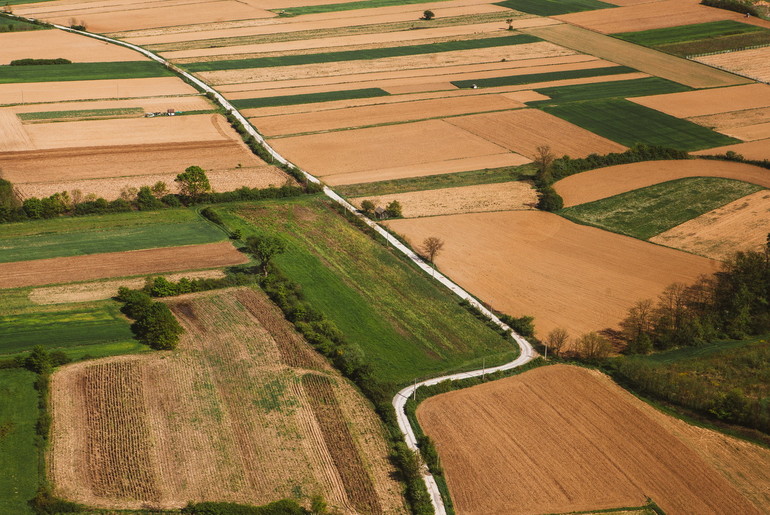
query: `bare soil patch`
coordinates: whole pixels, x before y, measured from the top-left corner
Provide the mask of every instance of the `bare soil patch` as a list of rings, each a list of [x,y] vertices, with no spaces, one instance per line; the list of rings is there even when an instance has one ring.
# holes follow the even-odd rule
[[[44,59],[64,58],[74,62],[102,62],[135,61],[150,60],[143,55],[127,48],[90,38],[58,30],[47,30],[10,33],[3,33],[3,46],[0,50],[0,65],[5,65],[14,60],[27,58]]]
[[[688,119],[694,122],[720,131],[725,129],[729,129],[763,123],[770,122],[770,106],[762,108],[734,111],[712,115],[707,115],[692,117]]]
[[[133,251],[44,259],[0,264],[0,288],[13,288],[94,280],[105,278],[152,274],[185,270],[220,267],[245,263],[247,259],[245,255],[237,250],[228,242],[139,250]]]
[[[770,159],[770,139],[756,141],[731,145],[703,150],[692,153],[698,155],[704,155],[723,154],[728,151],[733,151],[744,156],[746,159],[757,160],[761,160]]]
[[[765,83],[770,82],[770,47],[762,47],[764,48],[753,49],[701,57],[695,58],[696,61],[742,75]]]
[[[746,141],[764,140],[770,138],[770,122],[761,123],[728,129],[720,130],[725,134]]]
[[[553,214],[539,211],[507,211],[388,221],[387,225],[416,244],[431,236],[439,237],[447,243],[437,259],[438,268],[461,286],[498,310],[514,316],[533,315],[540,338],[556,327],[564,327],[572,336],[616,326],[633,304],[642,299],[655,297],[671,282],[692,283],[699,275],[716,271],[719,263],[701,257],[590,227],[575,224]]]
[[[535,155],[537,147],[544,145],[550,146],[553,153],[558,156],[567,155],[576,158],[584,157],[592,153],[602,154],[625,151],[626,147],[606,139],[542,111],[533,109],[518,110],[458,117],[447,119],[447,122],[503,147],[532,159]]]
[[[511,210],[534,209],[538,200],[537,193],[529,183],[519,181],[513,182],[460,187],[403,193],[376,197],[362,197],[351,200],[358,208],[363,200],[371,200],[377,206],[384,207],[396,199],[402,206],[404,218],[409,218],[466,213]]]
[[[13,112],[4,109],[0,111],[0,151],[6,152],[11,151],[24,150],[31,147],[32,142],[20,119]]]
[[[16,113],[68,111],[103,109],[141,108],[148,112],[163,112],[172,108],[179,112],[198,110],[209,110],[213,108],[212,104],[204,97],[200,95],[192,95],[188,96],[175,96],[147,98],[141,98],[118,100],[105,100],[70,102],[58,102],[39,104],[24,104],[16,105],[6,108]]]
[[[770,84],[753,84],[724,88],[691,91],[633,98],[629,100],[642,105],[666,113],[679,118],[685,118],[767,107],[770,106]]]
[[[650,241],[671,247],[677,248],[718,260],[724,260],[736,251],[759,251],[766,245],[768,228],[770,224],[770,193],[766,191],[759,191],[688,221],[650,239]]]
[[[653,161],[620,165],[597,169],[570,176],[555,183],[554,188],[563,197],[565,207],[577,205],[660,183],[686,177],[721,177],[748,182],[770,188],[770,176],[765,169],[742,163],[706,160],[676,160],[674,161]]]
[[[423,402],[417,412],[421,425],[436,443],[458,513],[559,513],[644,504],[647,497],[651,497],[668,513],[736,513],[757,514],[761,512],[725,479],[719,471],[638,405],[628,393],[596,372],[576,367],[559,365],[540,368],[514,377],[433,397]]]

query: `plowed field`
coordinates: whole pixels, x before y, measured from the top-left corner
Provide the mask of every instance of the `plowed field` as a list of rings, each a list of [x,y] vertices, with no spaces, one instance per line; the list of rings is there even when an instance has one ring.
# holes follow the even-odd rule
[[[518,376],[429,398],[420,405],[416,414],[424,430],[436,443],[458,514],[508,513],[512,514],[557,513],[641,505],[651,496],[668,514],[717,513],[757,514],[762,513],[693,449],[643,410],[632,396],[594,371],[568,366],[548,366]]]
[[[761,160],[770,159],[770,139],[756,141],[731,145],[693,152],[697,155],[702,155],[723,154],[728,151],[733,151],[743,156],[747,159],[756,160]]]
[[[770,106],[770,85],[764,84],[751,84],[732,87],[694,91],[632,98],[631,101],[679,118],[687,118],[691,117],[766,107]]]
[[[0,288],[13,288],[84,281],[106,278],[218,267],[244,263],[248,260],[243,253],[239,252],[228,242],[216,243],[109,253],[5,263],[0,263]]]
[[[439,268],[461,286],[498,310],[514,316],[533,315],[538,335],[542,336],[556,327],[564,327],[574,336],[587,332],[616,326],[636,300],[655,297],[671,282],[692,283],[699,275],[716,271],[718,263],[707,259],[594,228],[575,224],[553,214],[536,211],[495,212],[389,221],[387,225],[416,244],[433,235],[446,242],[436,261]]]
[[[676,161],[653,161],[614,166],[593,170],[570,176],[555,183],[554,188],[563,198],[565,207],[586,203],[655,184],[685,177],[721,177],[739,180],[770,188],[770,176],[765,169],[750,165],[734,162],[703,160],[678,160]],[[703,151],[699,153],[717,153],[712,151]]]
[[[762,140],[770,138],[770,122],[750,125],[728,129],[723,129],[721,132],[727,135],[746,141],[751,141]]]
[[[186,330],[176,353],[116,358],[78,364],[58,370],[52,381],[53,433],[51,472],[57,495],[102,507],[137,509],[149,503],[157,507],[178,508],[189,502],[214,499],[260,505],[285,497],[323,495],[330,505],[345,513],[395,513],[404,509],[387,457],[388,451],[378,419],[361,395],[310,348],[262,293],[243,288],[176,298],[169,305]]]
[[[65,58],[73,62],[108,62],[149,60],[145,56],[130,49],[91,38],[58,30],[34,31],[11,33],[2,33],[3,46],[0,52],[0,65],[5,65],[16,59],[34,58],[39,59]]]
[[[20,120],[14,113],[7,110],[0,110],[0,151],[4,152],[29,149],[32,144],[28,134],[22,124]]]

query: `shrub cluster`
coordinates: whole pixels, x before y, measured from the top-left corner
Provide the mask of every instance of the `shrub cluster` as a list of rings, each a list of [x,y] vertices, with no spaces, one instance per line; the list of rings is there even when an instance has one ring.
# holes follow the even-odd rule
[[[741,154],[732,151],[728,151],[724,154],[706,155],[698,156],[703,159],[732,161],[739,162],[770,169],[770,159],[756,160],[747,159]]]
[[[753,3],[747,0],[701,0],[700,4],[704,5],[732,11],[755,16],[760,16],[761,13]]]
[[[189,503],[180,513],[192,515],[308,515],[312,513],[292,500],[285,499],[262,506],[255,506],[224,502],[211,502]]]
[[[18,66],[41,65],[51,65],[72,64],[72,61],[64,58],[47,59],[43,59],[25,58],[11,61],[10,64],[12,66]]]
[[[167,305],[153,300],[146,292],[121,287],[116,298],[124,304],[121,310],[124,314],[135,321],[130,327],[139,341],[156,350],[171,350],[175,348],[183,329]]]
[[[156,277],[148,280],[146,285],[142,289],[143,292],[153,297],[166,297],[211,290],[231,287],[252,285],[258,282],[256,274],[241,272],[228,273],[224,278],[204,278],[194,279],[182,278],[178,281],[174,282],[170,281],[163,277]]]

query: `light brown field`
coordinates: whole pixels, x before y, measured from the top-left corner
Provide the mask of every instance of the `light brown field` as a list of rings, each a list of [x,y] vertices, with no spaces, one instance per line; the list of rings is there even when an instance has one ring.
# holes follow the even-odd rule
[[[504,110],[525,107],[525,104],[497,95],[459,97],[370,106],[337,110],[249,119],[264,136],[273,136],[309,132],[316,132],[363,126],[404,122],[464,114]]]
[[[641,105],[666,113],[679,118],[685,118],[767,107],[770,106],[770,84],[756,84],[742,85],[733,87],[694,91],[630,98],[630,100]]]
[[[719,131],[725,134],[739,139],[745,141],[765,140],[770,138],[770,122],[762,123],[727,129]]]
[[[23,150],[31,147],[32,143],[27,132],[22,124],[20,119],[11,111],[6,109],[0,109],[0,151],[6,152],[10,151]]]
[[[176,77],[153,78],[52,82],[0,84],[0,105],[48,102],[63,102],[77,100],[153,97],[164,95],[180,95],[197,94],[196,90]]]
[[[180,96],[141,98],[118,100],[104,100],[34,104],[15,105],[5,108],[17,113],[88,110],[97,109],[142,108],[147,112],[167,111],[170,107],[178,111],[210,110],[214,107],[205,97],[198,95],[190,96]]]
[[[756,160],[761,160],[770,159],[770,139],[730,145],[693,152],[696,155],[704,155],[723,154],[728,151],[733,151],[743,156],[747,159]]]
[[[568,512],[643,505],[649,496],[668,514],[717,513],[758,514],[762,512],[730,483],[719,469],[701,457],[695,448],[709,445],[675,436],[671,422],[662,423],[627,392],[597,372],[577,367],[556,365],[536,369],[517,376],[429,398],[418,407],[417,415],[423,429],[436,443],[458,514],[506,513],[517,514]],[[709,440],[724,440],[737,446],[736,453],[756,467],[768,463],[770,455],[767,450],[725,437],[711,434]],[[767,470],[753,470],[753,477],[764,476],[767,489]],[[741,472],[745,465],[729,470]]]
[[[333,509],[346,513],[401,513],[405,509],[387,457],[388,450],[380,423],[362,395],[311,349],[264,294],[244,288],[178,297],[168,303],[186,330],[176,352],[114,358],[80,363],[58,370],[51,382],[53,430],[50,472],[58,495],[101,507],[137,509],[147,505],[177,509],[190,501],[217,500],[261,505],[300,492],[306,502],[311,495],[322,494]]]
[[[741,163],[698,159],[694,160],[654,161],[626,164],[597,169],[570,176],[555,183],[554,188],[563,197],[565,207],[586,203],[656,184],[686,177],[721,177],[748,182],[770,188],[770,174],[763,168]]]
[[[153,274],[186,270],[220,267],[241,264],[247,261],[246,255],[236,250],[229,242],[138,250],[134,251],[109,253],[5,263],[0,263],[0,288],[13,288],[94,280],[106,278]]]
[[[128,61],[141,61],[150,59],[143,55],[130,49],[91,38],[57,30],[47,30],[10,33],[3,33],[3,45],[0,49],[0,65],[5,65],[16,59],[32,58],[43,59],[64,58],[74,62],[105,62]]]
[[[618,64],[628,66],[647,73],[697,88],[708,88],[751,83],[751,80],[723,71],[647,48],[568,24],[561,24],[548,27],[522,29],[522,31],[574,50],[612,61]],[[661,2],[650,4],[640,5],[653,11]],[[604,12],[603,17],[609,11],[615,11],[619,9],[608,9],[594,12]],[[697,23],[693,20],[689,20],[683,24]],[[680,0],[670,0],[675,4]],[[717,10],[725,13],[729,11]],[[686,0],[690,3],[694,0]],[[712,9],[702,6],[705,9]]]
[[[538,199],[537,194],[530,183],[518,181],[512,182],[469,186],[419,191],[372,197],[363,197],[352,199],[352,203],[360,208],[362,200],[371,200],[377,206],[384,207],[393,201],[398,201],[402,206],[404,218],[413,218],[443,215],[510,210],[534,209]]]
[[[716,130],[722,130],[768,122],[770,122],[770,106],[762,108],[734,111],[712,115],[707,115],[692,117],[689,120],[704,126],[712,128]]]
[[[650,239],[652,242],[684,250],[718,260],[724,260],[736,251],[760,251],[767,244],[767,235],[770,224],[770,193],[766,191],[759,191],[692,219]]]
[[[271,140],[270,144],[279,152],[302,168],[321,176],[327,176],[390,167],[398,167],[503,153],[505,149],[440,120],[430,120],[412,123],[292,137]]]
[[[558,156],[568,155],[574,158],[584,157],[592,153],[602,154],[625,151],[626,147],[601,137],[561,119],[536,109],[517,110],[450,118],[445,121],[503,147],[532,159],[535,155],[537,147],[545,145],[550,146],[553,153]]]
[[[740,74],[765,83],[770,82],[770,47],[762,47],[764,48],[753,49],[700,57],[695,58],[696,61],[732,72]]]
[[[533,315],[540,338],[556,327],[564,327],[574,336],[587,332],[615,327],[634,303],[645,298],[655,298],[669,284],[675,282],[691,283],[700,275],[716,271],[718,262],[594,228],[575,224],[553,214],[539,211],[508,211],[387,221],[386,225],[413,242],[420,242],[431,235],[441,238],[447,243],[436,261],[439,268],[461,286],[497,310],[513,316]]]

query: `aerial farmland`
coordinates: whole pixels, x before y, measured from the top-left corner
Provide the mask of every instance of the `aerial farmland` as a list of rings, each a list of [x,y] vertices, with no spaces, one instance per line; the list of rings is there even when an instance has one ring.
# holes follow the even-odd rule
[[[0,17],[0,514],[98,513],[163,514],[484,514],[493,513],[770,514],[770,84],[770,7],[758,0],[148,0],[9,0]]]

